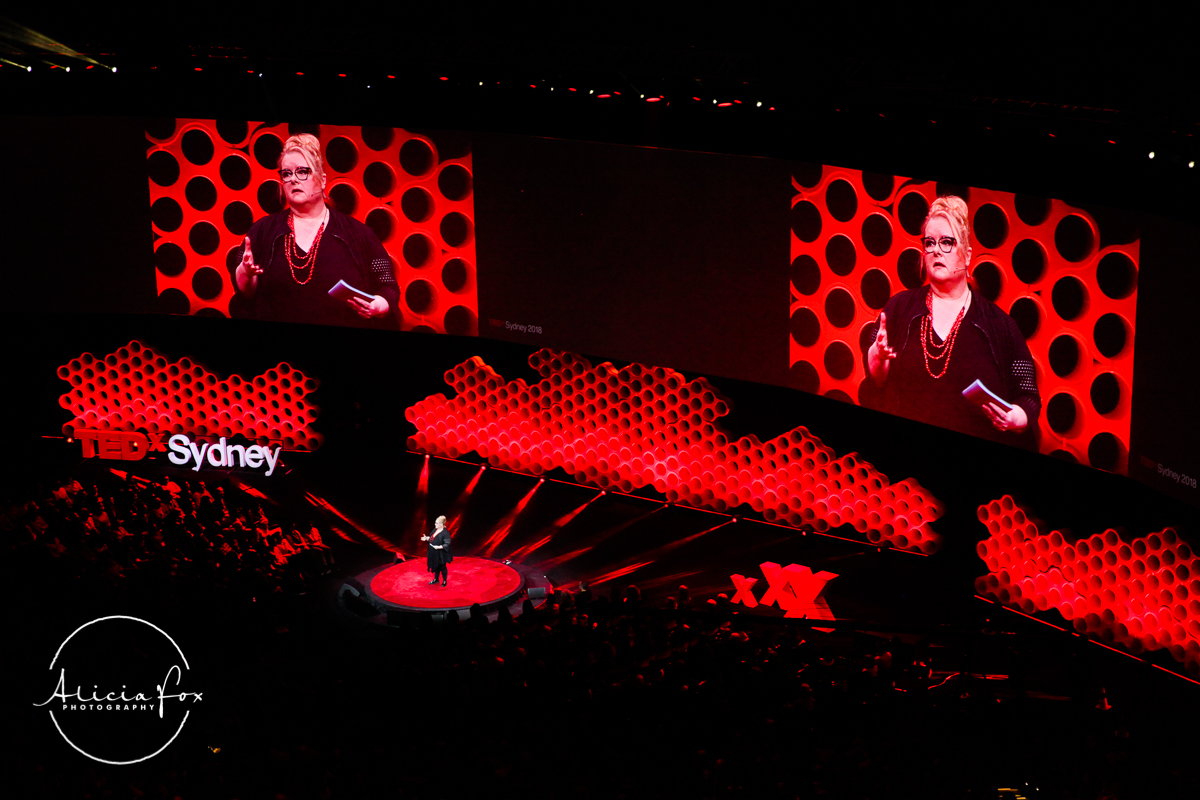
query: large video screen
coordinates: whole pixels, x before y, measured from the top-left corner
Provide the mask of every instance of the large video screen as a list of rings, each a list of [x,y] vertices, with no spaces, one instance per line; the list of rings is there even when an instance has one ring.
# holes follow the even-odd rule
[[[686,373],[787,387],[1135,477],[1191,503],[1200,503],[1200,445],[1188,415],[1200,396],[1187,339],[1200,238],[1195,228],[1139,213],[1001,190],[814,163],[512,135],[209,119],[3,118],[0,127],[14,190],[3,199],[6,218],[26,234],[14,242],[9,311],[163,313],[315,323],[486,337],[583,353],[592,358],[665,365]],[[870,371],[884,315],[890,370],[885,381]],[[930,288],[947,269],[964,280],[939,295]],[[104,192],[63,191],[80,175]],[[238,283],[252,265],[260,282],[251,293]],[[308,156],[285,143],[310,135]],[[994,395],[962,396],[976,380]],[[961,200],[957,215],[930,211]],[[291,219],[296,208],[320,214]]]
[[[1063,201],[837,167],[741,157],[494,136],[477,138],[483,335],[563,347],[794,388],[1121,473],[1128,467],[1141,241],[1139,219],[1133,214],[1073,206]],[[889,380],[872,379],[867,370],[880,316],[891,304],[896,370]],[[931,282],[928,266],[938,273],[953,267],[947,315],[921,334]],[[926,219],[947,221],[946,204],[955,205],[958,222],[935,238],[932,254],[924,249]],[[962,396],[977,379],[995,397],[976,392],[986,403]],[[947,238],[957,240],[946,254],[938,242]]]
[[[391,128],[174,119],[155,122],[146,133],[158,306],[179,313],[248,317],[267,320],[419,330],[467,335],[477,333],[477,298],[471,154],[467,137],[443,138]]]
[[[803,165],[792,176],[789,367],[796,387],[1113,471],[1126,472],[1128,462],[1141,232],[1133,216],[1075,207],[1062,201],[837,168]],[[992,393],[962,394],[978,381]]]

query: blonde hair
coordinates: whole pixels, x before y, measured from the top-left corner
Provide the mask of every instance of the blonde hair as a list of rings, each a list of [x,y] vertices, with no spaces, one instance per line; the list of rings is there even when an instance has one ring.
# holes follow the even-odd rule
[[[284,143],[277,166],[281,169],[283,158],[290,152],[298,152],[313,171],[315,176],[323,183],[325,179],[324,163],[321,153],[321,146],[317,137],[307,133],[301,133],[289,137]]]
[[[447,521],[446,516],[442,515],[435,518],[435,525],[440,522],[444,527]]]
[[[922,225],[922,233],[930,221],[937,216],[946,219],[953,231],[959,246],[970,249],[970,237],[969,214],[967,203],[959,197],[951,195],[936,198],[930,206],[929,211]]]
[[[968,205],[961,197],[951,195],[937,197],[930,206],[926,217],[921,226],[922,236],[928,223],[937,216],[945,219],[950,226],[957,241],[957,246],[964,249],[966,266],[970,266],[970,230]],[[928,279],[924,256],[920,263],[920,278],[923,284]],[[974,286],[974,279],[969,271],[966,278]]]

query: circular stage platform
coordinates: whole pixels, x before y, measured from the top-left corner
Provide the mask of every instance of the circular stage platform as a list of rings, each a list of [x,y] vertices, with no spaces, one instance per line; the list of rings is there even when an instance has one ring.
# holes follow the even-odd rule
[[[454,612],[462,619],[469,617],[471,607],[477,603],[490,618],[495,618],[501,606],[507,606],[514,616],[519,615],[524,599],[531,598],[536,606],[542,605],[552,586],[548,579],[521,566],[490,559],[474,557],[455,557],[450,565],[447,585],[431,584],[432,575],[427,569],[425,559],[420,558],[379,566],[347,580],[338,594],[343,606],[359,616],[370,616],[373,621],[392,625],[401,624],[401,619],[418,617],[423,613],[432,613],[435,619],[444,619],[446,614]]]
[[[486,607],[518,594],[524,583],[522,575],[510,566],[488,559],[469,557],[457,557],[449,567],[450,572],[447,586],[430,585],[431,574],[427,570],[424,560],[414,559],[386,568],[374,576],[368,588],[379,599],[404,610],[443,610],[453,608],[468,608],[475,603]]]

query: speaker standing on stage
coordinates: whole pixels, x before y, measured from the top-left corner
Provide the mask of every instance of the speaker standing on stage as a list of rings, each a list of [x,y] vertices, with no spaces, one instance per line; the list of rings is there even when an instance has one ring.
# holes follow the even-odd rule
[[[445,526],[446,516],[439,516],[435,521],[434,531],[429,535],[420,537],[422,541],[428,542],[427,555],[427,568],[434,576],[429,585],[437,584],[440,574],[442,586],[446,586],[448,579],[447,565],[452,561],[451,544],[451,534]]]

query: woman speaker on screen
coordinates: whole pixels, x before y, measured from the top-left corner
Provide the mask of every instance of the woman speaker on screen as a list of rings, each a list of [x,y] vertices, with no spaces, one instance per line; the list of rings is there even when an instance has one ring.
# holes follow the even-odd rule
[[[866,370],[878,390],[875,406],[881,410],[988,439],[1035,448],[1037,421],[1041,406],[1033,359],[1016,323],[1007,314],[973,289],[968,278],[971,251],[967,204],[960,197],[948,196],[935,199],[922,226],[922,270],[928,280],[924,286],[893,295],[880,314],[863,355]],[[991,395],[972,387],[978,381]]]
[[[362,223],[328,205],[325,196],[326,177],[318,139],[310,134],[297,134],[285,141],[278,165],[281,188],[287,209],[254,222],[244,241],[233,271],[234,284],[250,315],[258,319],[367,327],[396,327],[399,291],[389,256],[374,233]]]

